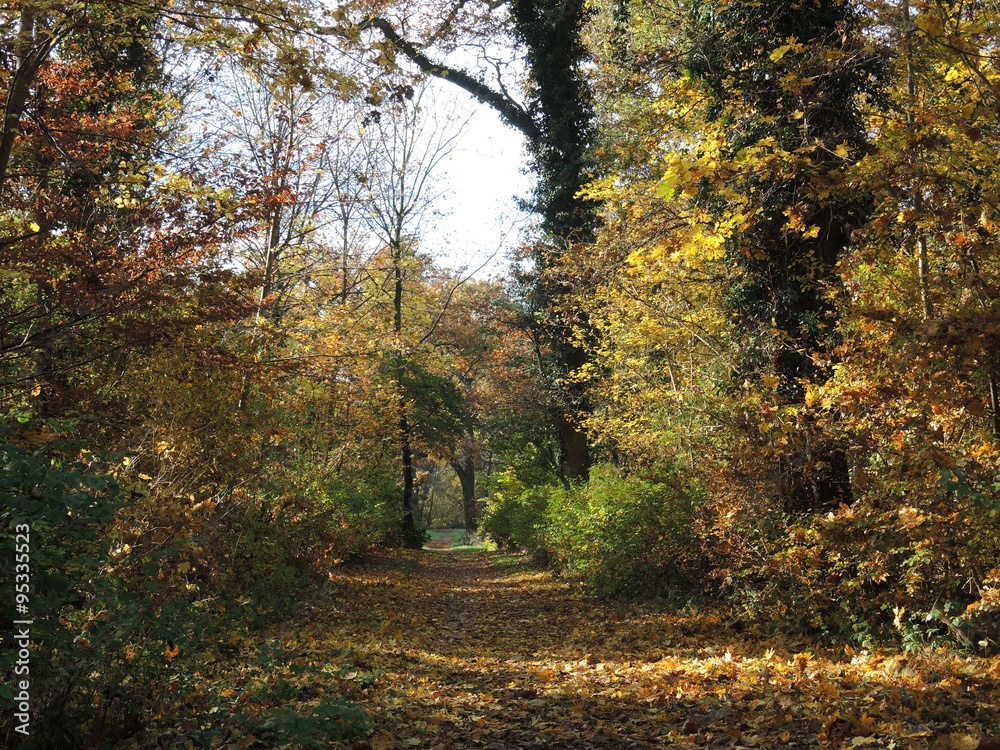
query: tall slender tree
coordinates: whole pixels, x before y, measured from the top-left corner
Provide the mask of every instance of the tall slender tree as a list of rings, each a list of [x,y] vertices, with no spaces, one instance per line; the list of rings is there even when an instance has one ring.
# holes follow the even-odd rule
[[[390,106],[371,115],[364,144],[368,165],[366,184],[367,224],[388,253],[393,340],[386,349],[388,365],[397,395],[397,438],[402,470],[402,527],[405,542],[419,546],[421,541],[415,527],[416,491],[416,470],[414,458],[415,427],[412,415],[414,399],[413,389],[422,378],[411,357],[422,341],[414,342],[409,335],[405,318],[406,294],[410,274],[413,269],[420,225],[426,220],[439,193],[436,182],[441,164],[453,150],[462,129],[445,108],[435,104],[431,90],[425,85],[416,90],[404,86]]]

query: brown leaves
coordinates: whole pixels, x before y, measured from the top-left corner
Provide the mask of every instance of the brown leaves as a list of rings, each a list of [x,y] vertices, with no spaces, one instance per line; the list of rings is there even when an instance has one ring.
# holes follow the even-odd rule
[[[543,744],[550,747],[709,747],[750,748],[767,746],[912,747],[969,748],[985,740],[1000,697],[995,673],[1000,662],[938,655],[902,658],[875,652],[831,651],[819,645],[766,637],[736,638],[709,612],[681,617],[670,613],[644,614],[586,604],[576,597],[573,583],[538,574],[504,574],[490,566],[487,555],[456,556],[422,552],[419,572],[407,577],[394,573],[337,575],[351,608],[341,606],[310,627],[310,635],[332,649],[353,648],[367,667],[385,674],[362,698],[378,725],[368,748],[453,747],[516,748]]]
[[[320,700],[341,696],[364,709],[374,721],[369,739],[329,744],[356,750],[553,747],[579,749],[617,747],[727,748],[804,747],[996,750],[995,724],[1000,697],[1000,658],[976,659],[929,652],[921,656],[824,648],[821,644],[766,635],[746,625],[737,637],[714,613],[622,610],[581,601],[572,582],[537,573],[497,570],[487,554],[404,553],[366,566],[336,569],[328,597],[308,615],[258,643],[245,640],[238,656],[203,664],[186,699],[192,706],[214,701],[214,708],[201,712],[222,748],[261,748],[252,718],[287,710],[308,717]],[[177,745],[198,729],[166,729]],[[239,714],[245,724],[230,723]]]

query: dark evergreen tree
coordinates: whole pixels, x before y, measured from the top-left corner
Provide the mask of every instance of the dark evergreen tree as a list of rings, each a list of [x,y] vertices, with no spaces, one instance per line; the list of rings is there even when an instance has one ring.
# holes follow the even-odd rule
[[[551,352],[549,381],[557,383],[555,425],[560,445],[562,473],[565,479],[586,477],[590,461],[588,441],[575,418],[590,411],[585,387],[566,379],[587,362],[587,352],[574,338],[572,330],[587,331],[586,319],[567,320],[560,302],[574,291],[574,282],[567,273],[567,258],[580,244],[592,242],[599,223],[594,205],[580,198],[580,190],[593,175],[590,157],[594,114],[580,66],[588,55],[580,36],[588,12],[580,0],[522,0],[511,8],[514,35],[523,49],[535,90],[528,108],[539,135],[530,143],[537,179],[533,208],[543,217],[542,227],[547,236],[536,246],[534,275],[529,280],[528,298],[532,324]]]

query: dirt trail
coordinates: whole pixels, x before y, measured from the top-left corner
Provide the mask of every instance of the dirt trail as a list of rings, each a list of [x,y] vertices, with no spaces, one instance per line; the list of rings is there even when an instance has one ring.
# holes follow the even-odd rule
[[[347,652],[359,673],[375,673],[375,684],[348,697],[364,706],[377,723],[374,736],[356,748],[487,748],[495,750],[542,746],[563,748],[646,747],[696,748],[817,747],[880,747],[991,748],[1000,720],[1000,660],[970,662],[940,654],[921,661],[883,654],[826,652],[804,642],[753,639],[725,628],[717,617],[650,614],[601,606],[583,600],[569,582],[543,574],[495,567],[489,555],[423,551],[392,565],[337,573],[338,597],[312,616],[317,649],[329,648],[332,661]]]

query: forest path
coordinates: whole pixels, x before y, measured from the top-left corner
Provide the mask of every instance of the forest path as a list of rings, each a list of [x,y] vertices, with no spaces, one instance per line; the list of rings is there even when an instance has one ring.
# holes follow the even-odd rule
[[[329,648],[331,663],[349,653],[353,670],[375,675],[374,684],[347,696],[368,711],[376,724],[370,741],[346,745],[359,748],[557,748],[652,747],[690,748],[823,747],[926,747],[968,750],[992,748],[1000,719],[1000,660],[966,660],[938,653],[920,660],[878,653],[827,652],[802,641],[754,639],[727,629],[711,614],[681,616],[604,606],[582,599],[569,581],[519,567],[497,567],[494,555],[424,551],[385,564],[339,571],[333,581],[339,595],[310,616],[318,655]]]

